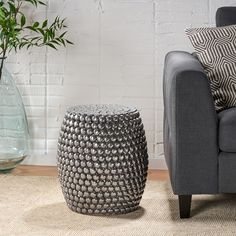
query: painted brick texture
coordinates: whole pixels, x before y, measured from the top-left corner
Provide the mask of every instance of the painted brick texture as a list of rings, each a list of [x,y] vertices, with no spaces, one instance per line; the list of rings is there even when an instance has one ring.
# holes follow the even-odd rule
[[[164,57],[167,52],[173,50],[182,50],[193,51],[184,32],[184,28],[199,26],[214,26],[214,17],[216,9],[221,6],[230,5],[236,5],[236,0],[141,0],[48,0],[48,7],[42,7],[35,12],[29,12],[30,18],[54,17],[59,14],[67,18],[70,39],[76,44],[65,49],[61,48],[57,52],[50,49],[33,49],[28,52],[23,51],[8,58],[8,68],[13,74],[23,98],[28,117],[32,141],[31,140],[33,155],[25,162],[32,164],[56,164],[57,137],[65,109],[70,106],[78,104],[101,103],[111,103],[133,105],[139,109],[144,123],[147,137],[149,155],[151,159],[151,167],[165,168],[163,157],[162,132],[163,103],[162,98],[162,74]]]

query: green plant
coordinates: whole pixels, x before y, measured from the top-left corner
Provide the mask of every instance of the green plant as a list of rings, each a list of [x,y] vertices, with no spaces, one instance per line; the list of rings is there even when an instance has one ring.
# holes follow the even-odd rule
[[[26,15],[22,11],[25,5],[29,4],[36,8],[39,5],[46,5],[43,1],[37,0],[0,0],[0,56],[4,58],[13,50],[17,51],[23,48],[26,48],[48,46],[56,50],[58,46],[66,46],[66,44],[73,44],[72,42],[65,38],[67,31],[65,31],[66,26],[65,23],[65,19],[62,19],[58,16],[49,24],[48,18],[41,22],[36,21],[34,22],[28,22]],[[2,59],[0,67],[0,78],[1,80],[2,71],[4,60]]]

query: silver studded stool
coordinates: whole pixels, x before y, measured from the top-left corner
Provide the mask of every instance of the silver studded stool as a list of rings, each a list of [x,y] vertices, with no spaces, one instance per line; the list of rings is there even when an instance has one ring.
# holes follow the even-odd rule
[[[79,213],[88,214],[111,214],[128,213],[138,208],[144,189],[146,180],[148,165],[148,158],[145,134],[139,112],[134,108],[116,105],[84,105],[69,108],[66,113],[64,118],[59,137],[58,146],[58,165],[59,177],[63,193],[68,206],[72,210]]]

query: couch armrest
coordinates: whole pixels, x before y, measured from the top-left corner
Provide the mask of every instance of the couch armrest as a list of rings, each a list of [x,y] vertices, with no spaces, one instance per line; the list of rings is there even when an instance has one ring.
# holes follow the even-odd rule
[[[217,117],[208,79],[201,64],[197,58],[186,52],[175,51],[168,53],[165,60],[163,89],[164,95],[164,148],[166,161],[169,169],[173,190],[175,194],[210,194],[217,193],[218,189],[218,178],[217,167],[218,163],[217,124]]]

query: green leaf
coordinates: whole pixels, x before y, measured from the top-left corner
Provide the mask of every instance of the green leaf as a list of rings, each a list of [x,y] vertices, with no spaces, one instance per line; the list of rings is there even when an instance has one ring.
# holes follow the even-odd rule
[[[40,4],[46,6],[46,4],[44,2],[40,1],[37,2]]]
[[[1,7],[0,9],[0,19],[4,19],[5,18],[5,14],[3,10],[2,9]]]
[[[60,38],[61,41],[64,47],[66,46],[64,39]]]
[[[66,30],[65,32],[60,35],[59,38],[63,38],[67,32]]]
[[[36,41],[34,40],[39,40],[41,38],[39,37],[33,37],[32,39],[31,37],[31,42]]]
[[[33,45],[30,44],[28,44],[27,49],[27,50]]]
[[[58,45],[60,45],[60,43],[58,41],[54,40],[53,40],[50,42]]]
[[[22,28],[25,24],[26,22],[26,18],[23,14],[21,17],[21,26]]]
[[[66,42],[69,44],[74,45],[74,43],[66,39]]]
[[[56,50],[58,49],[51,43],[47,43],[45,44],[52,48]]]
[[[17,10],[16,9],[15,5],[13,3],[9,2],[8,3],[9,7],[11,12],[16,13]]]
[[[43,40],[44,45],[47,41],[48,37],[47,33],[45,33],[43,39]]]
[[[47,26],[48,20],[45,20],[42,25],[42,28],[45,28]]]
[[[35,22],[33,25],[33,28],[37,28],[39,26],[39,22]]]

